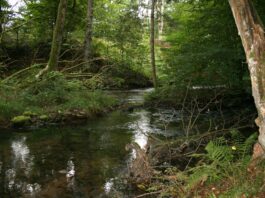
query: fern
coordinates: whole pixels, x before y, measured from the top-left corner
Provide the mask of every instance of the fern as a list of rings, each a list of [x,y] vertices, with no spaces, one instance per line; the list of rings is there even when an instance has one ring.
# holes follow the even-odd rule
[[[188,181],[188,189],[194,188],[198,185],[207,182],[213,182],[219,180],[223,178],[232,178],[233,174],[239,173],[244,169],[245,169],[250,159],[250,153],[253,145],[257,138],[257,133],[253,134],[246,139],[239,131],[233,130],[231,132],[231,140],[229,141],[222,137],[213,140],[208,143],[205,149],[207,153],[203,154],[204,162],[202,165],[196,167],[189,170],[191,174]]]
[[[219,138],[213,141],[210,141],[206,147],[207,148],[205,148],[207,152],[206,157],[207,158],[212,161],[217,163],[222,162],[232,161],[233,155],[231,151],[230,147],[228,147],[226,140],[222,137],[223,138]]]

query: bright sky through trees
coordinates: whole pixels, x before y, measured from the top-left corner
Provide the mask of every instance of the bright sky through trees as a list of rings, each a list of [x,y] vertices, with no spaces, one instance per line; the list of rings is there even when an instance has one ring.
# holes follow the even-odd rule
[[[8,0],[8,3],[11,5],[12,9],[13,10],[18,11],[19,7],[23,5],[24,5],[24,4],[23,0]]]

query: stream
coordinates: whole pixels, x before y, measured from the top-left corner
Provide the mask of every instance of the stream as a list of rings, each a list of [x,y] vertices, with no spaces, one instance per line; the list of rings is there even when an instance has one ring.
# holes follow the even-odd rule
[[[89,120],[87,124],[79,126],[57,126],[33,130],[3,131],[0,132],[0,197],[46,197],[50,198],[63,197],[110,197],[115,192],[122,191],[122,185],[115,184],[118,176],[123,174],[133,157],[134,153],[125,150],[126,143],[137,142],[141,148],[145,147],[148,141],[148,133],[155,133],[157,134],[162,133],[168,136],[177,135],[177,133],[181,133],[174,124],[168,126],[165,122],[172,114],[172,110],[159,110],[155,112],[151,112],[143,108],[139,108],[132,111],[115,111],[105,116]],[[123,103],[138,104],[143,102],[145,93],[151,91],[151,89],[144,90],[114,91],[109,93],[119,98]],[[122,197],[131,197],[133,193],[128,190],[123,190]],[[167,125],[167,130],[163,129]]]
[[[127,188],[127,190],[118,177],[124,175],[135,154],[133,151],[126,151],[125,147],[128,143],[137,142],[142,149],[145,149],[150,135],[169,137],[176,137],[185,135],[182,129],[180,112],[172,109],[157,109],[152,111],[142,107],[131,110],[118,110],[101,117],[90,119],[87,123],[82,125],[54,126],[38,129],[10,131],[0,131],[0,198],[32,197],[63,198],[111,197],[115,195],[117,197],[133,197],[134,192]],[[108,93],[115,96],[120,99],[123,103],[136,104],[143,103],[145,93],[152,91],[151,89],[146,89],[142,90],[120,91],[112,91]],[[216,115],[207,112],[212,118]]]

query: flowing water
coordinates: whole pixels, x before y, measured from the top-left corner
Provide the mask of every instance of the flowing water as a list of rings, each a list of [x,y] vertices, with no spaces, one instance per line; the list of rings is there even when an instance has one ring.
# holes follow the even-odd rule
[[[105,116],[89,120],[85,125],[58,127],[52,127],[32,130],[0,131],[0,198],[32,197],[63,198],[112,197],[115,193],[117,197],[132,197],[133,192],[128,189],[124,189],[122,183],[117,178],[123,175],[135,154],[133,151],[125,151],[126,144],[134,142],[138,143],[140,147],[144,149],[148,142],[149,135],[153,134],[166,137],[184,135],[181,123],[181,117],[180,112],[170,109],[158,109],[155,111],[150,111],[143,108],[139,108],[132,111],[115,111]],[[146,90],[118,91],[108,93],[116,96],[124,103],[134,103],[138,104],[143,102],[144,94],[152,90],[148,89]],[[211,117],[215,117],[212,113]]]
[[[117,177],[125,171],[133,156],[133,152],[126,151],[125,147],[127,143],[135,142],[139,144],[141,148],[145,147],[148,141],[148,133],[163,133],[167,135],[176,135],[178,131],[175,125],[170,126],[166,131],[164,129],[166,117],[171,115],[172,111],[164,110],[160,112],[151,112],[142,108],[134,111],[116,111],[102,117],[89,120],[87,124],[80,126],[50,127],[42,129],[9,131],[0,131],[0,197],[45,197],[49,198],[58,197],[109,197],[120,188],[116,183]],[[134,90],[126,92],[111,92],[117,97],[127,103],[139,103],[143,102],[144,94],[151,90]],[[119,196],[126,197],[131,197],[131,192],[128,190],[123,190],[124,194]],[[160,113],[166,116],[162,118]]]

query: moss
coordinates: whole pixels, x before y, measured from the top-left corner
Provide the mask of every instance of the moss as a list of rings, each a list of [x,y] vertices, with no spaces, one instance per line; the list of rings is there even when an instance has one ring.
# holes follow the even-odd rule
[[[43,121],[50,119],[49,118],[49,116],[45,115],[42,115],[38,118]]]
[[[30,116],[20,115],[22,116],[17,116],[15,117],[11,120],[12,124],[18,126],[18,125],[21,126],[25,125],[27,123],[31,120]]]
[[[26,111],[22,114],[25,116],[31,116],[29,117],[33,116],[37,116],[38,114],[34,112],[30,111]]]

